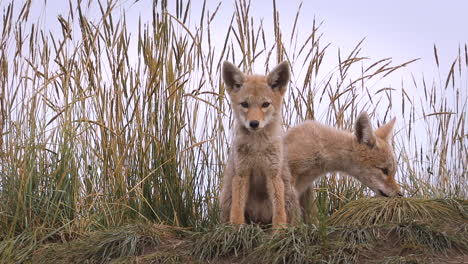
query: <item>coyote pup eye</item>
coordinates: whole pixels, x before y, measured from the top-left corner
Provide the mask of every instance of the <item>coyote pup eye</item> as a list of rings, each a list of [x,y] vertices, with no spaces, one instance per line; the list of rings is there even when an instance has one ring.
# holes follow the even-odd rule
[[[389,172],[387,168],[380,168],[384,174],[388,176],[389,174]]]
[[[262,108],[266,108],[270,106],[270,103],[268,102],[266,102],[262,104]]]
[[[241,106],[245,108],[248,108],[249,106],[250,105],[246,102],[244,102],[240,103]]]

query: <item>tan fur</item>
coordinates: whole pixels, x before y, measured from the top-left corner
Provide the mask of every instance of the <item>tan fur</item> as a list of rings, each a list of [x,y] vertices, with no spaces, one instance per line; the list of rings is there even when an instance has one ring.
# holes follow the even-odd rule
[[[283,151],[282,134],[282,119],[281,112],[283,95],[289,80],[289,67],[286,62],[280,63],[268,76],[250,75],[245,75],[232,64],[225,62],[223,66],[223,78],[231,101],[231,105],[235,118],[232,143],[229,158],[225,167],[223,183],[220,198],[221,221],[225,223],[240,224],[247,222],[266,224],[272,223],[275,229],[287,223],[295,221],[299,207],[297,197],[291,182],[291,178]],[[252,127],[252,122],[258,122],[257,127]]]
[[[337,129],[312,121],[307,121],[300,125],[290,129],[285,136],[284,143],[287,150],[289,167],[297,193],[302,196],[315,180],[326,173],[339,171],[353,176],[374,191],[377,195],[390,196],[401,195],[400,188],[395,181],[396,163],[392,147],[388,142],[391,135],[395,121],[394,119],[373,132],[367,113],[363,112],[359,117],[355,125],[355,134]],[[388,176],[384,174],[383,168],[388,169]]]

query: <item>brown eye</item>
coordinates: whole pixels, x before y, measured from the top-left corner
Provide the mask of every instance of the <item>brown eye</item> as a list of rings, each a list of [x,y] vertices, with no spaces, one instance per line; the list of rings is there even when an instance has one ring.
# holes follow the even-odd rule
[[[384,174],[388,176],[389,174],[389,172],[387,168],[381,168],[381,169]]]
[[[248,108],[249,106],[250,105],[246,102],[242,102],[240,105],[245,108]]]
[[[262,104],[262,108],[266,108],[270,106],[270,103],[268,102],[266,102]]]

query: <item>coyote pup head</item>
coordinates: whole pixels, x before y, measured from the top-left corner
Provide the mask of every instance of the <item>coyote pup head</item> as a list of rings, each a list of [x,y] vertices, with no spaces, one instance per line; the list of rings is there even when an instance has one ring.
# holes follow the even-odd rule
[[[253,75],[246,75],[239,70],[236,66],[226,61],[223,65],[222,74],[226,87],[228,93],[231,100],[231,106],[236,119],[241,125],[251,132],[258,131],[269,125],[274,120],[281,121],[281,112],[282,98],[286,90],[290,75],[288,62],[284,61],[274,68],[267,76]]]
[[[355,160],[359,163],[351,170],[354,176],[370,188],[378,195],[387,197],[398,196],[402,196],[399,185],[395,181],[395,174],[397,168],[393,150],[389,140],[391,136],[395,122],[395,118],[388,123],[383,125],[374,131],[369,120],[367,113],[363,112],[359,116],[355,125],[355,135],[358,143]]]

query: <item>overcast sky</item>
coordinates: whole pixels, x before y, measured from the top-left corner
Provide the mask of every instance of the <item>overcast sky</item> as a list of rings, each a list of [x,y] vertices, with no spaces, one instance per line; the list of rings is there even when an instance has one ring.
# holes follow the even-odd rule
[[[306,1],[304,5],[305,13],[314,14],[325,22],[323,28],[327,40],[341,47],[348,48],[365,36],[365,51],[373,58],[392,57],[397,63],[414,58],[421,58],[420,62],[416,62],[407,69],[417,74],[423,72],[430,74],[435,68],[433,45],[437,45],[444,77],[450,65],[458,54],[458,46],[468,42],[468,22],[467,18],[468,2],[464,0],[452,1],[424,0],[415,0],[407,1],[403,0],[383,1],[362,0],[344,1],[330,1]]]

